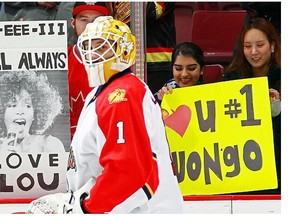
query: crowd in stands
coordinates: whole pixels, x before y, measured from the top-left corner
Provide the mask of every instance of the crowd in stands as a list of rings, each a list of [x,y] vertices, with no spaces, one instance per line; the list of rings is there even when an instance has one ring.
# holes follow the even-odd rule
[[[267,193],[281,194],[281,112],[279,104],[281,100],[281,50],[280,46],[281,34],[281,2],[164,2],[148,2],[145,6],[147,10],[146,18],[147,48],[147,83],[159,102],[165,93],[171,93],[173,88],[222,81],[263,76],[268,76],[270,101],[278,103],[272,115],[276,164],[279,184],[278,188]],[[84,99],[91,89],[88,82],[85,78],[86,72],[77,53],[75,44],[79,35],[85,28],[86,24],[92,22],[99,15],[112,15],[129,24],[130,9],[129,5],[97,2],[92,6],[84,3],[66,2],[0,2],[0,21],[19,20],[67,20],[68,25],[69,65],[68,69],[69,83],[69,94],[75,90],[74,86],[79,86],[75,94],[68,97],[77,97],[81,92]],[[195,37],[196,31],[192,31],[197,25],[196,11],[206,13],[200,18],[204,36]],[[84,101],[79,105],[77,113],[69,114],[74,117],[71,127],[71,131],[73,135]],[[209,16],[208,12],[221,12],[220,18],[212,18],[213,22],[204,22],[204,16]],[[184,83],[179,77],[180,72],[193,81]],[[76,63],[78,70],[83,72],[80,79],[75,76]],[[82,29],[77,32],[77,23],[82,22]],[[217,65],[215,70],[208,70],[209,65]],[[204,80],[203,76],[209,76],[208,71],[213,79]],[[189,66],[184,64],[187,59],[192,62]],[[239,18],[228,18],[228,12],[234,16]],[[212,36],[214,40],[213,44],[209,43]],[[198,33],[202,30],[198,27]],[[224,26],[224,19],[227,19]],[[217,49],[213,49],[214,44]],[[179,56],[184,59],[179,60]]]

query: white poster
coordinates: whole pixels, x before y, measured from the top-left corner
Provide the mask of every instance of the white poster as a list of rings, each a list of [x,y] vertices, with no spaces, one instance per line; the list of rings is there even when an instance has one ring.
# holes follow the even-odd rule
[[[70,135],[67,70],[67,21],[14,21],[12,22],[0,22],[0,138],[0,152],[1,156],[0,163],[0,198],[21,198],[25,197],[36,198],[49,193],[62,192],[66,191],[66,170],[68,154],[70,143]]]

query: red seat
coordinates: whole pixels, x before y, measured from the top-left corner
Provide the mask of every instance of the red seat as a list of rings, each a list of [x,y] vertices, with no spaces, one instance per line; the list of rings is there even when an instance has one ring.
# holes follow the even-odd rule
[[[205,61],[206,63],[211,64],[217,63],[224,64],[230,63],[233,57],[233,50],[239,34],[243,25],[246,14],[245,10],[219,11],[211,11],[213,10],[206,11],[198,10],[193,13],[192,20],[192,28],[191,41],[195,43],[201,47],[204,53]]]
[[[240,2],[228,2],[224,1],[226,2],[218,2],[219,11],[220,10],[243,10],[243,8],[241,6]]]
[[[177,44],[191,40],[192,26],[192,20],[193,12],[199,10],[216,10],[214,5],[216,3],[210,2],[212,3],[198,2],[180,2],[176,1],[175,4],[174,15],[175,19],[176,37],[176,42]],[[211,7],[209,4],[213,4]]]
[[[193,13],[194,11],[194,3],[190,2],[176,2],[175,5],[174,13],[175,19],[176,39],[176,43],[178,44],[183,42],[190,41],[191,40],[192,24],[191,22]]]
[[[206,83],[211,83],[218,82],[222,81],[222,75],[224,71],[224,67],[222,65],[218,64],[213,64],[211,65],[205,65],[203,69],[203,75],[202,73],[203,82]]]

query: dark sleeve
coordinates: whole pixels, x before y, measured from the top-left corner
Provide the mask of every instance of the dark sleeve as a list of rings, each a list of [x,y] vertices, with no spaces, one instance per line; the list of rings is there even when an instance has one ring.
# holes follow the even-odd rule
[[[146,14],[146,18],[147,22],[152,22],[168,14],[169,14],[174,11],[175,3],[171,2],[148,2],[147,5]]]
[[[234,72],[226,72],[222,74],[222,81],[226,81],[239,79],[239,77],[238,73]]]
[[[162,100],[159,99],[157,93],[158,92],[154,93],[154,97],[156,101],[157,101],[160,106],[162,101]]]
[[[242,8],[247,10],[251,10],[251,9],[257,12],[257,15],[262,17],[266,15],[270,16],[270,15],[274,14],[275,15],[277,14],[279,17],[279,13],[281,10],[281,2],[241,2],[240,4]]]
[[[281,68],[278,67],[273,69],[269,72],[268,76],[268,80],[269,88],[271,88],[275,89],[280,92],[281,92]]]
[[[35,2],[5,2],[5,7],[8,6],[9,6],[16,9],[16,8],[19,9],[29,6],[35,6],[38,4]]]

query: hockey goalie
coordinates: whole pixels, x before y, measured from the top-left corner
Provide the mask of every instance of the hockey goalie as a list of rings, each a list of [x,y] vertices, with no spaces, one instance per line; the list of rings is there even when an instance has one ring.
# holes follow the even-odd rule
[[[95,87],[88,95],[81,113],[71,145],[67,171],[68,193],[61,193],[43,196],[31,203],[27,211],[30,214],[107,213],[182,213],[183,199],[176,177],[173,171],[169,148],[167,141],[160,107],[146,84],[131,71],[131,66],[135,63],[136,53],[136,41],[129,27],[124,23],[109,16],[99,16],[94,22],[87,25],[83,33],[79,36],[77,44],[84,65],[86,69],[90,87]]]

